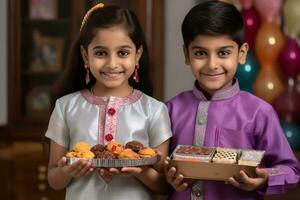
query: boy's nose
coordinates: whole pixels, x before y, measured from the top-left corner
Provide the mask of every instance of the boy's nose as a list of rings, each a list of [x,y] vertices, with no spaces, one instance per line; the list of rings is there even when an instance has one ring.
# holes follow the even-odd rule
[[[218,58],[216,56],[212,55],[211,54],[208,58],[208,61],[207,66],[212,70],[213,70],[218,68],[217,64],[218,66],[217,62],[218,64]]]

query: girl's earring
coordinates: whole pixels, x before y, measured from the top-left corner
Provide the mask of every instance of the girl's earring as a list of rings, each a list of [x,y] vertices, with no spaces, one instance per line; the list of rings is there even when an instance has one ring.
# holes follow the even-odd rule
[[[139,77],[138,72],[139,65],[136,65],[134,74],[133,78],[136,83],[140,82],[139,81]]]
[[[86,75],[85,80],[87,86],[90,82],[90,79],[89,68],[86,64],[85,66],[86,71]]]

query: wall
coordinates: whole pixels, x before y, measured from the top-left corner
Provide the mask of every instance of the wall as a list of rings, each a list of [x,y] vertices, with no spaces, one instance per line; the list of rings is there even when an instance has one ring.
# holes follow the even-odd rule
[[[7,123],[7,0],[1,0],[0,3],[0,45],[0,94],[0,126]]]
[[[166,0],[165,11],[165,53],[164,90],[164,100],[167,100],[184,90],[191,89],[193,85],[194,79],[189,67],[184,63],[183,44],[183,40],[181,34],[181,24],[184,17],[191,8],[199,1],[193,0]]]

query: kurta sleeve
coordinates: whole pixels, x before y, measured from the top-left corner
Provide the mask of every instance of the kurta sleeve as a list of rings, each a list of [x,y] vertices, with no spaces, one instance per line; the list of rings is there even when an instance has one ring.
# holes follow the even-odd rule
[[[300,168],[299,163],[295,157],[293,152],[290,147],[282,129],[279,122],[277,115],[271,106],[267,108],[258,113],[259,117],[258,118],[257,126],[259,134],[257,140],[257,149],[265,150],[265,157],[263,163],[269,173],[268,184],[267,188],[265,188],[264,193],[265,195],[284,193],[289,189],[295,187],[299,181],[300,172]]]
[[[62,105],[60,101],[58,100],[57,99],[55,106],[55,107],[51,115],[47,131],[46,132],[45,136],[52,140],[58,144],[64,147],[68,148],[69,144],[69,132],[66,124],[64,115],[62,111]]]
[[[163,103],[160,103],[159,106],[155,106],[156,109],[152,112],[153,114],[150,120],[149,135],[150,146],[152,147],[156,147],[163,143],[164,142],[172,136],[171,128],[170,125],[170,121],[167,108]]]

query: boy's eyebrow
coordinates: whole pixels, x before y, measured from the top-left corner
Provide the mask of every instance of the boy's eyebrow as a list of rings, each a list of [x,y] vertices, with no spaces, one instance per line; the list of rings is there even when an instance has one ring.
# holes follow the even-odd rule
[[[234,48],[234,46],[232,45],[226,45],[228,46],[223,46],[217,49],[227,49]],[[192,49],[198,49],[209,50],[207,48],[195,45],[196,46],[192,46]]]
[[[93,50],[98,49],[109,49],[107,47],[99,45],[95,46],[92,48]],[[129,48],[129,49],[133,49],[133,47],[129,45],[121,45],[123,46],[119,46],[118,49]]]

